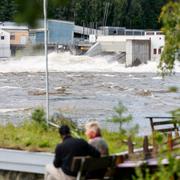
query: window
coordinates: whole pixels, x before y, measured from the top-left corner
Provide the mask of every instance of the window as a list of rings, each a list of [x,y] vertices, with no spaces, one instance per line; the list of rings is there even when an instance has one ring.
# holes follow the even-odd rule
[[[157,54],[157,49],[153,49],[153,54]]]
[[[161,32],[156,32],[156,35],[163,35],[163,33]]]
[[[1,36],[1,40],[4,40],[6,38],[3,36]]]
[[[161,48],[158,49],[158,54],[161,54]]]
[[[146,32],[146,35],[154,35],[154,32]]]
[[[15,35],[11,35],[10,38],[11,40],[15,40]]]

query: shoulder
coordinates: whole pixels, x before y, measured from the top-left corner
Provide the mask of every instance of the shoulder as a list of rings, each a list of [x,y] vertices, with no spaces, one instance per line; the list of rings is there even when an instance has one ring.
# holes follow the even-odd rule
[[[107,142],[101,137],[97,137],[95,138],[94,138],[88,141],[91,142]]]

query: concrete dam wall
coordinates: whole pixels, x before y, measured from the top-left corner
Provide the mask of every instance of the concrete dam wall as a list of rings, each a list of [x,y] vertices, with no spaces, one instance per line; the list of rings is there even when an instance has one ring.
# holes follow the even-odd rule
[[[126,66],[132,66],[137,65],[142,63],[146,63],[149,59],[150,61],[150,40],[143,36],[99,36],[96,43],[87,51],[86,55],[91,56],[95,56],[100,54],[104,52],[113,52],[119,54],[120,57],[122,53],[125,54],[125,60]]]

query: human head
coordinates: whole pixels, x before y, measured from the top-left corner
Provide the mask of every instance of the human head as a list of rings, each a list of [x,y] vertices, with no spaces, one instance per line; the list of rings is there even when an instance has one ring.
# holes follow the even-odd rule
[[[62,136],[60,137],[64,137],[70,135],[70,128],[66,125],[62,125],[59,129],[59,134]]]
[[[96,137],[100,137],[101,135],[101,131],[99,125],[100,124],[96,121],[92,121],[88,123],[85,125],[85,132],[86,136],[90,139],[92,139]]]

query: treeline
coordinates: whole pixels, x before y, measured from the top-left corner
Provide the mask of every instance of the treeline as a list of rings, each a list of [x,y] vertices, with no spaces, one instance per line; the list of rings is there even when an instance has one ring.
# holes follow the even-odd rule
[[[158,20],[161,10],[162,6],[166,4],[167,0],[70,0],[64,5],[56,6],[49,0],[48,3],[48,17],[50,18],[64,20],[75,21],[76,24],[91,27],[101,26],[105,25],[110,26],[120,26],[129,28],[146,29],[159,29],[161,25]],[[17,0],[0,0],[0,21],[8,21],[8,20],[12,21],[14,16],[18,10],[17,6],[15,2]],[[31,8],[33,2],[43,4],[43,0],[31,0]]]

